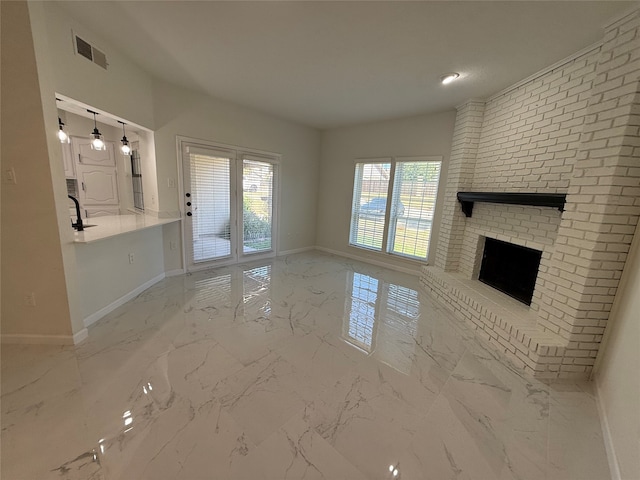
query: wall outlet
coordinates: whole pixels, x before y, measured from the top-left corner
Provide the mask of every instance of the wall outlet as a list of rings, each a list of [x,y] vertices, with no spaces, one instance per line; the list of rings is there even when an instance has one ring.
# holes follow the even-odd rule
[[[29,292],[24,298],[24,304],[27,306],[34,307],[36,306],[36,302],[35,293],[33,292]]]
[[[169,247],[170,245],[170,250],[176,250],[177,246],[177,242],[175,241],[170,241]]]
[[[134,255],[133,253],[129,253],[128,256],[129,264],[133,264],[134,262]]]
[[[167,177],[167,182],[168,188],[176,188],[176,182],[175,178],[173,178],[169,177],[168,179]]]

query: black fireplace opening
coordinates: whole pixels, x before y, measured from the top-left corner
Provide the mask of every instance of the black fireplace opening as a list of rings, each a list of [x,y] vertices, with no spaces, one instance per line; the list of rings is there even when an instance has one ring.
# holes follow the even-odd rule
[[[490,238],[486,238],[482,262],[480,271],[479,280],[516,299],[527,305],[531,304],[541,258],[542,252],[537,250]]]

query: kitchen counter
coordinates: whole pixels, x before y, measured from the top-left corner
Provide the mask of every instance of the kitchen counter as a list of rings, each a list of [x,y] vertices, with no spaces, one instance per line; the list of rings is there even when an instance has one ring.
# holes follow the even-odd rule
[[[90,243],[123,234],[179,221],[181,218],[160,218],[147,215],[115,215],[111,216],[103,216],[91,218],[84,221],[85,224],[94,225],[81,232],[74,232],[74,242],[84,244]]]

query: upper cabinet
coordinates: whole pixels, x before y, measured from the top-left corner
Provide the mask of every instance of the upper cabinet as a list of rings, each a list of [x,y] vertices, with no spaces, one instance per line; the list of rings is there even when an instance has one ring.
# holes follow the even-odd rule
[[[115,147],[114,142],[106,141],[106,150],[95,150],[91,148],[91,143],[89,138],[77,137],[72,137],[73,152],[79,164],[88,165],[115,167]]]

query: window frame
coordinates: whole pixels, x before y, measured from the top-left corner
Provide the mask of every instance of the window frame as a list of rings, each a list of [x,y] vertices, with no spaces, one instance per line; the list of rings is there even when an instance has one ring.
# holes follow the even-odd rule
[[[439,168],[434,201],[434,217],[438,207],[440,188],[440,183],[443,167],[443,156],[435,155],[423,155],[419,156],[402,156],[363,158],[354,159],[354,172],[348,244],[351,247],[419,262],[428,262],[430,246],[427,250],[425,258],[393,251],[394,247],[389,241],[391,237],[395,240],[395,230],[397,226],[397,216],[393,217],[394,221],[392,226],[392,211],[394,204],[400,197],[400,193],[396,193],[396,163],[439,162]],[[382,237],[382,243],[380,248],[357,244],[353,240],[357,235],[357,224],[360,219],[360,212],[355,209],[360,206],[363,178],[358,176],[358,165],[374,164],[375,163],[390,163],[390,171],[386,194],[386,204]],[[434,223],[432,222],[429,233],[429,246],[431,243]]]

